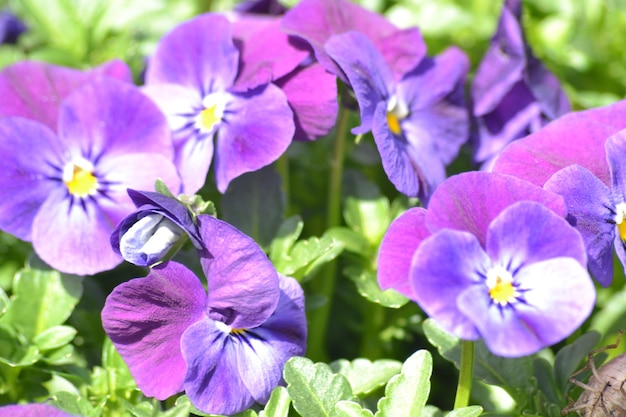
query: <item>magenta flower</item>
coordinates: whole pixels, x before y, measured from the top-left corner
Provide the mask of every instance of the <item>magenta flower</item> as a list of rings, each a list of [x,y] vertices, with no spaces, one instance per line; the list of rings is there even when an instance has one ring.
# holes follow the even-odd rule
[[[466,340],[482,339],[495,355],[514,357],[531,354],[559,341],[578,328],[591,312],[595,301],[594,286],[586,270],[586,256],[582,236],[562,218],[565,213],[563,202],[559,196],[513,177],[484,173],[468,173],[451,177],[434,194],[428,209],[411,209],[393,223],[383,241],[379,256],[379,281],[382,288],[395,288],[416,301],[423,310],[450,332]]]
[[[50,405],[44,404],[26,404],[24,405],[16,405],[0,406],[0,417],[75,417]]]
[[[36,253],[51,266],[61,271],[83,275],[92,274],[113,268],[122,260],[109,246],[109,237],[117,223],[135,208],[126,192],[127,188],[152,188],[156,178],[161,178],[173,189],[179,189],[179,179],[172,161],[172,144],[165,119],[156,106],[133,85],[108,78],[97,78],[75,89],[60,103],[55,132],[42,123],[20,117],[7,117],[0,119],[0,153],[4,163],[0,178],[0,229],[32,243]]]
[[[254,171],[273,162],[281,156],[291,142],[295,130],[292,113],[283,90],[268,81],[249,90],[243,91],[235,89],[235,81],[239,73],[241,53],[234,44],[232,24],[223,16],[216,14],[206,14],[192,19],[176,27],[160,41],[154,54],[150,59],[147,70],[145,91],[157,104],[167,116],[175,144],[175,162],[181,174],[185,193],[192,194],[201,188],[205,182],[209,168],[213,162],[217,187],[220,192],[225,192],[231,180],[244,173]]]
[[[449,49],[436,58],[424,58],[419,65],[396,82],[392,73],[383,56],[366,36],[359,32],[348,32],[330,38],[326,45],[326,52],[339,66],[346,75],[359,103],[362,124],[351,131],[358,135],[371,130],[382,159],[383,167],[389,179],[400,192],[412,197],[418,197],[426,202],[434,190],[446,177],[445,167],[456,157],[461,146],[469,137],[469,116],[463,102],[463,84],[469,64],[465,55],[459,49]]]
[[[505,146],[514,140],[525,136],[538,130],[550,121],[570,111],[570,104],[556,77],[535,57],[525,41],[522,27],[520,23],[521,13],[520,0],[506,0],[503,4],[497,30],[491,41],[491,45],[479,65],[472,83],[471,90],[474,106],[473,111],[477,125],[477,147],[474,160],[484,164],[484,168],[490,167],[493,160]]]
[[[184,266],[174,262],[165,263],[153,268],[148,276],[134,279],[115,288],[106,300],[102,315],[103,327],[126,362],[139,387],[145,394],[162,400],[184,390],[194,405],[203,412],[230,415],[243,411],[256,402],[265,403],[274,387],[281,383],[283,366],[292,355],[303,355],[306,343],[306,324],[302,289],[293,278],[279,276],[261,249],[254,241],[226,223],[207,215],[200,215],[197,220],[206,250],[201,260],[208,287],[208,294],[198,278]]]

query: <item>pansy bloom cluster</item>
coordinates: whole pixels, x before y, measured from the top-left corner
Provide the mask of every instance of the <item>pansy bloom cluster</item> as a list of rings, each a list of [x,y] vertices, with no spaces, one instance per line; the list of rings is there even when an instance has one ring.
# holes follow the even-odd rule
[[[432,25],[416,26],[392,17],[397,10],[430,16],[428,6],[398,1],[383,14],[352,0],[300,0],[289,6],[274,0],[243,1],[227,12],[173,7],[166,26],[158,18],[135,31],[119,31],[136,11],[115,24],[103,2],[87,7],[57,6],[75,15],[53,26],[31,1],[0,15],[0,43],[32,58],[6,64],[0,54],[0,416],[167,417],[193,415],[288,416],[418,416],[446,414],[425,406],[431,388],[432,354],[437,351],[459,368],[455,415],[555,415],[575,409],[590,415],[615,415],[608,391],[624,384],[608,381],[601,392],[573,377],[582,358],[596,379],[602,377],[588,351],[623,325],[623,280],[615,279],[626,271],[626,100],[577,112],[583,94],[571,102],[552,67],[538,58],[551,55],[528,44],[541,30],[526,33],[525,19],[538,13],[538,5],[502,0],[482,48],[474,49],[474,37],[460,46],[436,42]],[[69,28],[84,17],[84,44],[69,37],[39,55],[36,47],[46,41],[37,26]],[[599,398],[589,406],[568,400],[570,393],[587,388]],[[433,393],[432,402],[444,409],[450,396]],[[141,56],[113,58],[122,49]],[[470,396],[473,378],[485,383]],[[124,49],[116,36],[130,36]],[[450,20],[454,12],[431,14]],[[19,255],[21,265],[3,261]],[[77,43],[71,54],[62,47]],[[482,360],[472,363],[475,348]],[[72,61],[83,52],[86,62]]]

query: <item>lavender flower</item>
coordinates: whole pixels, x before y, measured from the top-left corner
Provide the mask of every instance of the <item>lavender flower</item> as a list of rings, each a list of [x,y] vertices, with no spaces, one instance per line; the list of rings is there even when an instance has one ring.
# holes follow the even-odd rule
[[[520,21],[521,13],[520,0],[506,0],[503,5],[497,30],[492,39],[491,44],[476,72],[471,88],[474,105],[473,111],[477,127],[477,147],[474,160],[484,163],[483,168],[489,169],[493,160],[505,146],[514,140],[535,132],[547,123],[570,111],[570,104],[557,79],[532,53],[525,41]]]
[[[589,259],[589,268],[594,277],[605,287],[609,285],[613,278],[613,246],[622,264],[626,267],[626,168],[622,162],[626,156],[626,131],[622,130],[607,139],[605,144],[607,161],[610,172],[610,188],[588,170],[578,165],[572,165],[557,172],[545,183],[544,188],[563,196],[568,207],[568,219],[582,235],[585,242]]]
[[[162,260],[182,244],[183,236],[188,236],[195,248],[202,252],[204,248],[197,226],[190,210],[180,200],[154,192],[139,191],[128,189],[128,195],[138,209],[119,223],[111,235],[110,241],[114,251],[122,255],[125,260],[139,266],[150,266]]]
[[[512,357],[531,354],[564,338],[579,326],[591,312],[595,300],[593,284],[586,270],[586,257],[582,236],[562,218],[565,213],[563,201],[559,196],[513,177],[483,173],[468,173],[449,178],[434,194],[428,209],[413,209],[396,220],[383,241],[379,257],[379,280],[383,288],[396,288],[417,302],[425,312],[458,337],[469,340],[482,338],[494,354]],[[393,277],[393,273],[401,273],[404,277]]]
[[[255,402],[266,403],[272,389],[281,382],[283,364],[292,356],[303,354],[306,341],[306,325],[302,290],[295,279],[279,276],[266,256],[254,241],[226,223],[207,215],[199,215],[198,226],[207,251],[200,260],[207,279],[208,293],[195,275],[184,266],[171,261],[154,267],[148,276],[131,280],[116,287],[106,301],[102,314],[104,328],[129,367],[139,387],[146,395],[164,399],[184,390],[195,406],[204,412],[231,415],[247,409]]]
[[[162,38],[148,64],[145,91],[160,107],[168,118],[175,144],[175,162],[181,174],[185,194],[194,193],[203,186],[213,158],[217,187],[220,192],[225,192],[231,180],[244,173],[256,170],[276,160],[286,150],[292,139],[294,132],[293,114],[282,90],[273,84],[267,83],[244,92],[233,89],[239,68],[240,53],[233,42],[231,23],[223,16],[216,14],[204,14],[180,25]]]
[[[44,404],[26,404],[22,405],[9,405],[0,407],[0,417],[73,417],[73,416],[50,405]]]
[[[434,59],[426,58],[415,69],[408,73],[398,82],[394,81],[393,73],[376,47],[366,36],[359,32],[349,32],[331,37],[326,44],[326,50],[347,76],[358,100],[361,117],[361,125],[351,131],[357,135],[371,130],[382,159],[383,168],[390,180],[400,192],[427,201],[433,191],[446,177],[445,166],[455,158],[461,145],[467,140],[469,125],[467,112],[463,104],[462,86],[468,66],[467,57],[458,49],[450,49]]]
[[[172,145],[165,119],[156,106],[133,85],[107,78],[98,78],[77,88],[63,100],[58,109],[57,134],[41,123],[21,117],[7,117],[0,119],[0,154],[3,160],[3,169],[0,175],[0,228],[24,240],[32,241],[35,252],[46,262],[59,271],[83,275],[100,272],[114,267],[122,260],[111,248],[108,242],[115,225],[134,208],[126,193],[127,188],[149,188],[159,176],[174,190],[179,186],[178,175],[172,163]]]
[[[3,69],[0,73],[0,117],[17,116],[28,118],[44,124],[56,132],[59,117],[59,108],[63,99],[69,95],[74,89],[91,80],[104,76],[127,82],[132,82],[132,73],[126,64],[118,60],[113,60],[88,71],[82,71],[41,62],[31,61],[18,62]]]
[[[410,298],[415,299],[409,277],[413,255],[423,241],[433,234],[445,229],[450,229],[468,232],[475,236],[484,247],[489,225],[504,209],[520,201],[534,201],[547,207],[558,215],[564,217],[567,211],[563,198],[538,186],[512,176],[485,172],[467,172],[448,178],[435,192],[430,201],[428,210],[419,207],[408,210],[392,222],[381,243],[378,259],[378,280],[382,289],[393,288]]]

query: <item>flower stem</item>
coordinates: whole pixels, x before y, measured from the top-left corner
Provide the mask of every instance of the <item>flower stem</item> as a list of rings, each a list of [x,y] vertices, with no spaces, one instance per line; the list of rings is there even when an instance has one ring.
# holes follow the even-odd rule
[[[470,395],[473,375],[474,359],[474,342],[463,340],[461,343],[461,357],[459,377],[454,406],[454,409],[466,407],[469,405]]]
[[[290,196],[289,189],[290,185],[289,166],[289,161],[286,152],[275,162],[276,168],[282,180],[282,186],[284,194],[285,200],[285,214],[288,218],[290,214]]]
[[[311,283],[312,291],[326,298],[326,303],[320,307],[312,311],[308,318],[309,324],[309,343],[307,356],[317,361],[327,361],[328,357],[326,346],[326,335],[333,295],[335,289],[337,272],[337,262],[331,260]],[[349,111],[340,106],[339,118],[336,129],[336,133],[332,156],[330,162],[330,171],[328,189],[326,230],[341,225],[341,206],[343,170],[346,137],[348,129]]]

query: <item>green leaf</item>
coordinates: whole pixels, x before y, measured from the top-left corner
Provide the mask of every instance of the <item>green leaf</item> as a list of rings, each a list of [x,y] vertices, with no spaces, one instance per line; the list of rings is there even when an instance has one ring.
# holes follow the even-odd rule
[[[45,351],[61,347],[71,342],[77,333],[75,328],[65,325],[60,325],[49,328],[40,333],[33,338],[33,343],[38,347],[40,351]]]
[[[389,381],[385,390],[385,396],[378,403],[378,408],[377,417],[409,417],[420,416],[424,408],[430,392],[430,378],[432,371],[432,356],[427,350],[418,350],[407,359],[403,364],[401,373],[392,377]]]
[[[344,218],[349,227],[366,238],[372,247],[377,247],[388,228],[391,221],[389,200],[381,194],[377,186],[368,180],[363,173],[352,170],[347,170],[344,175],[344,188],[347,192],[344,205]]]
[[[340,242],[344,245],[346,250],[362,256],[372,252],[372,248],[366,238],[360,234],[346,227],[333,227],[335,228],[328,229],[325,234]]]
[[[446,417],[476,417],[482,414],[483,408],[479,406],[470,406],[462,408],[456,409],[449,412]]]
[[[268,166],[257,171],[244,174],[231,182],[221,201],[221,211],[223,220],[231,224],[252,238],[263,247],[267,247],[276,235],[284,218],[285,204],[285,198],[281,185],[281,177],[277,174],[272,166]]]
[[[526,356],[518,358],[505,358],[491,354],[482,341],[476,341],[475,348],[474,377],[478,378],[489,384],[507,387],[526,389],[533,372],[533,356]],[[426,319],[423,324],[425,334],[430,343],[435,346],[444,358],[452,362],[459,368],[460,360],[460,339],[447,332],[435,321],[431,319]]]
[[[331,363],[330,366],[333,371],[346,377],[351,386],[353,395],[360,395],[367,394],[384,385],[389,381],[389,379],[400,372],[402,367],[402,363],[396,360],[382,359],[372,362],[368,359],[362,358],[358,358],[352,361],[341,359]]]
[[[208,414],[201,411],[194,407],[189,399],[186,395],[181,395],[176,399],[175,406],[178,407],[189,407],[190,412],[195,416],[208,417],[257,417],[257,413],[253,410],[249,409],[237,414],[230,416],[226,416],[215,414]]]
[[[94,408],[89,401],[84,397],[75,395],[67,392],[58,392],[53,396],[49,402],[49,404],[66,412],[72,415],[88,417],[97,417],[101,416],[104,407],[104,403],[99,404]]]
[[[106,338],[104,342],[102,354],[102,365],[108,374],[108,378],[109,389],[111,392],[117,389],[126,390],[132,390],[136,388],[136,383],[130,372],[128,367],[121,356],[117,351],[109,338]]]
[[[533,362],[534,375],[537,382],[538,391],[551,403],[560,404],[563,398],[563,391],[560,390],[556,383],[552,364],[545,359],[546,358],[537,357]]]
[[[12,367],[32,365],[40,359],[41,355],[36,346],[32,345],[25,346],[25,345],[21,343],[20,338],[15,334],[14,330],[1,325],[0,326],[0,363],[3,363]]]
[[[10,301],[5,291],[1,288],[0,289],[0,317],[2,317],[6,312],[10,303]]]
[[[176,198],[165,183],[161,178],[158,178],[155,182],[155,191],[158,193],[171,198]]]
[[[333,416],[336,417],[374,417],[373,413],[367,409],[363,409],[360,405],[355,402],[351,401],[347,401],[343,400],[345,401],[340,401],[336,404]]]
[[[291,260],[290,254],[289,254],[293,246],[302,232],[304,226],[303,222],[299,216],[293,216],[284,220],[279,227],[275,238],[274,238],[270,247],[270,252],[269,256],[272,262],[278,271],[284,273],[283,270],[287,268]]]
[[[81,357],[77,355],[76,351],[73,345],[69,344],[70,345],[65,345],[58,348],[49,350],[44,353],[43,360],[47,363],[51,365],[68,365],[73,364],[77,365],[82,364],[83,361]]]
[[[289,394],[286,388],[282,386],[277,386],[272,392],[270,397],[264,409],[259,413],[259,417],[288,417],[291,401]]]
[[[561,392],[565,392],[569,381],[569,377],[577,370],[581,367],[581,362],[586,359],[589,353],[598,343],[601,337],[599,333],[595,331],[590,331],[577,338],[574,342],[560,349],[555,357],[554,366],[554,374],[556,383]]]
[[[329,417],[333,415],[333,411],[337,402],[341,400],[348,400],[352,398],[352,394],[349,382],[342,375],[333,373],[329,366],[323,363],[314,363],[305,357],[293,357],[287,361],[284,370],[284,378],[287,383],[287,390],[292,399],[294,408],[303,416]]]
[[[14,281],[13,298],[4,316],[0,318],[0,322],[14,327],[25,336],[30,339],[48,329],[62,324],[67,320],[82,295],[82,277],[66,275],[52,269],[44,269],[40,266],[26,268],[17,273]]]
[[[378,283],[376,273],[372,271],[356,266],[353,266],[344,268],[344,273],[354,282],[360,295],[372,302],[391,308],[398,308],[408,303],[409,299],[403,295],[392,289],[382,290]]]
[[[444,413],[438,408],[434,406],[430,405],[426,405],[423,410],[421,416],[422,417],[444,417]]]

